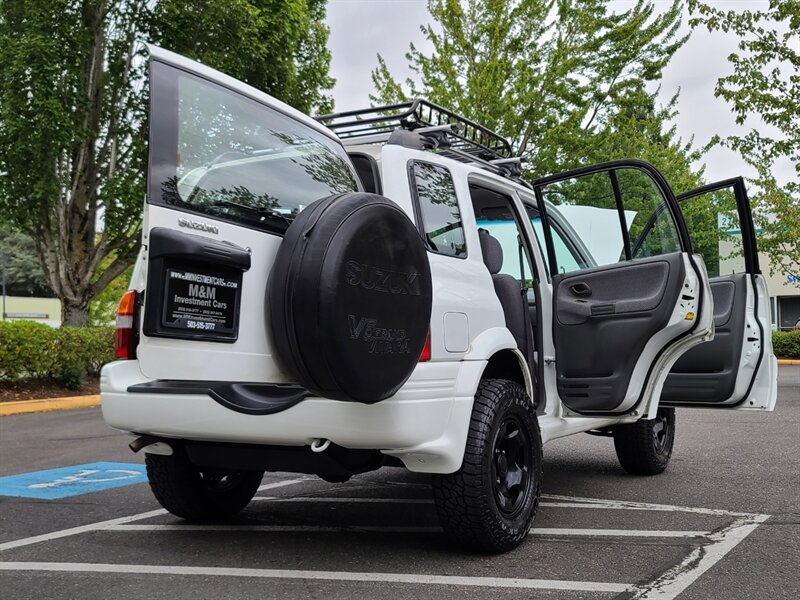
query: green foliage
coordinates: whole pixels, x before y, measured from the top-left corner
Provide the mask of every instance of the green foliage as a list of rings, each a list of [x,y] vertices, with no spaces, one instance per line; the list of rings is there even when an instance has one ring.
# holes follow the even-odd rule
[[[40,262],[37,256],[34,242],[28,235],[11,230],[8,226],[0,224],[0,255],[7,255],[7,294],[11,296],[28,296],[51,297],[52,293],[47,283],[47,279],[42,271]],[[0,257],[0,269],[2,269],[2,257]]]
[[[755,221],[760,230],[758,242],[760,250],[768,254],[773,273],[788,272],[800,276],[800,150],[800,0],[771,0],[765,10],[723,10],[695,0],[689,0],[688,5],[693,16],[689,23],[694,27],[704,26],[710,31],[720,31],[733,34],[739,38],[738,52],[728,57],[734,72],[719,78],[714,93],[730,104],[740,126],[749,118],[754,116],[778,132],[774,135],[752,127],[746,134],[713,139],[711,144],[721,144],[738,152],[758,173],[753,182],[758,190],[752,198],[756,207]],[[782,185],[774,178],[773,171],[775,164],[788,160],[793,166],[798,177]]]
[[[728,188],[685,199],[681,204],[681,209],[692,239],[694,251],[702,255],[710,278],[720,276],[720,261],[742,255],[741,235],[729,235],[727,231],[741,229],[735,196],[731,189]],[[732,253],[720,254],[721,243],[734,248]]]
[[[77,364],[70,364],[63,367],[61,374],[61,380],[65,388],[69,390],[79,390],[85,383],[85,377],[86,371],[84,366]]]
[[[0,380],[12,380],[49,377],[56,369],[57,330],[53,329],[46,325],[30,321],[18,321],[16,322],[0,322]]]
[[[143,40],[147,38],[227,72],[304,110],[330,107],[330,101],[320,90],[331,87],[323,0],[195,0],[191,1],[101,0],[3,0],[0,4],[0,176],[0,218],[31,237],[49,286],[62,303],[62,323],[81,326],[88,322],[89,302],[130,266],[139,247],[142,203],[146,181],[147,99]]]
[[[152,12],[151,40],[178,53],[203,62],[276,97],[306,113],[314,111],[329,112],[333,105],[331,97],[321,92],[333,88],[334,81],[328,74],[331,57],[326,45],[329,31],[324,22],[326,0],[173,0],[172,0],[158,0]]]
[[[793,359],[800,359],[800,330],[792,331],[779,331],[773,332],[773,345],[774,353],[778,358]]]
[[[57,361],[61,368],[76,365],[82,365],[89,374],[97,375],[104,364],[115,360],[114,349],[114,327],[93,327],[62,327],[58,329],[58,340]]]
[[[90,325],[97,326],[102,326],[113,325],[115,320],[116,312],[120,299],[128,288],[132,275],[133,267],[131,266],[113,281],[91,301],[89,319],[90,317]]]
[[[110,327],[63,327],[55,330],[43,324],[30,321],[17,321],[13,322],[0,322],[0,380],[18,380],[54,377],[61,377],[65,382],[69,379],[75,381],[75,372],[80,371],[81,378],[87,374],[98,375],[103,364],[114,360],[114,329]]]
[[[412,46],[405,57],[420,81],[396,82],[381,56],[372,75],[376,93],[370,98],[377,103],[389,103],[420,95],[471,118],[510,139],[518,153],[527,159],[527,176],[536,177],[570,168],[622,157],[638,157],[658,165],[676,190],[690,189],[700,183],[700,174],[692,171],[690,164],[702,154],[677,138],[674,128],[665,130],[664,123],[674,115],[677,96],[664,107],[656,106],[655,93],[646,92],[646,85],[661,78],[662,70],[685,40],[677,34],[680,23],[680,2],[676,1],[657,14],[652,2],[640,0],[630,10],[617,14],[610,13],[606,2],[561,0],[467,0],[430,0],[427,6],[438,27],[428,25],[421,29],[434,48],[429,56]]]
[[[119,1],[115,3],[54,0],[47,2],[6,0],[0,4],[0,149],[0,171],[5,174],[0,185],[0,215],[32,237],[50,287],[62,301],[64,322],[81,323],[90,298],[126,267],[135,253],[139,238],[140,204],[144,188],[144,95],[135,91],[142,88],[143,64],[135,60],[138,25],[147,6],[144,0]],[[90,281],[101,260],[114,251],[120,259],[95,281]],[[95,235],[100,214],[105,224],[102,235]]]

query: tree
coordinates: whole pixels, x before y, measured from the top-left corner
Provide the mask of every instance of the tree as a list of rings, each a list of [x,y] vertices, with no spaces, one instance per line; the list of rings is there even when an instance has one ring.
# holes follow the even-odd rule
[[[654,94],[646,93],[646,84],[660,78],[662,70],[686,38],[678,36],[681,3],[676,0],[667,9],[656,15],[652,1],[639,0],[633,8],[620,14],[610,14],[604,1],[540,0],[466,0],[430,0],[428,7],[437,28],[429,24],[421,29],[434,48],[428,56],[412,45],[405,58],[420,81],[396,82],[381,55],[372,76],[376,92],[371,98],[376,103],[398,102],[421,95],[481,123],[510,139],[518,154],[527,159],[527,174],[533,177],[620,155],[619,150],[636,146],[661,147],[665,135],[674,146],[671,160],[680,163],[684,174],[689,172],[689,157],[680,158],[678,153],[687,151],[671,130],[662,135],[663,118],[674,109],[674,102],[660,110],[655,107]],[[632,126],[615,135],[616,127],[635,113],[650,123],[644,132]]]
[[[190,58],[204,62],[229,75],[267,92],[307,114],[329,112],[333,106],[332,98],[321,91],[333,88],[334,80],[329,76],[330,54],[327,48],[328,29],[324,21],[327,0],[159,0],[155,5],[152,20],[151,37],[153,41]]]
[[[66,324],[86,324],[89,299],[124,269],[133,254],[138,234],[137,225],[142,186],[142,141],[138,134],[142,103],[129,90],[136,71],[126,66],[133,61],[134,32],[145,3],[129,3],[113,7],[102,1],[97,3],[60,0],[45,3],[7,0],[0,5],[0,65],[0,171],[5,172],[0,189],[0,209],[5,218],[32,237],[50,288],[62,302],[62,322]],[[92,279],[101,260],[111,252],[118,252],[122,258],[93,283]],[[103,235],[96,241],[96,226],[101,210],[105,224]]]
[[[109,325],[114,323],[120,299],[127,290],[132,274],[133,266],[130,266],[120,275],[109,283],[104,290],[103,290],[93,298],[90,304],[89,317],[89,324],[95,326]],[[105,260],[109,263],[113,261],[115,257],[111,256]]]
[[[7,294],[11,296],[43,296],[47,297],[52,295],[37,256],[33,240],[27,235],[13,231],[5,226],[0,226],[0,255],[5,255],[7,271],[6,275],[7,287]],[[0,258],[0,265],[2,265],[2,258]]]
[[[67,325],[86,325],[90,301],[133,263],[139,243],[146,170],[146,94],[142,40],[147,37],[226,71],[306,111],[315,107],[329,108],[329,100],[319,91],[330,86],[323,0],[195,0],[190,2],[133,0],[3,0],[0,4],[0,175],[0,211],[3,220],[31,236],[49,285],[62,303],[62,322]]]
[[[738,125],[745,125],[747,118],[756,117],[769,128],[765,131],[752,128],[745,134],[712,139],[712,144],[720,144],[738,152],[757,172],[753,181],[758,191],[752,196],[756,207],[755,219],[761,230],[758,239],[759,248],[769,256],[772,271],[800,275],[800,154],[800,37],[800,2],[796,0],[770,0],[767,10],[724,11],[695,0],[689,0],[692,27],[704,26],[710,31],[731,32],[739,38],[738,51],[727,57],[734,72],[719,78],[714,93],[731,104]],[[782,186],[773,175],[774,166],[785,159],[792,163],[798,177]]]

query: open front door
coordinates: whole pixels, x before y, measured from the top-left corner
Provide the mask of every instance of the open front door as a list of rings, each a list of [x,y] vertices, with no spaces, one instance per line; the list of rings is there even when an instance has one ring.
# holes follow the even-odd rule
[[[708,185],[681,195],[678,199],[695,251],[702,254],[709,273],[714,306],[715,339],[689,351],[676,362],[665,383],[661,399],[662,405],[773,410],[777,393],[777,369],[771,343],[768,294],[765,281],[760,272],[755,235],[749,202],[742,177]]]
[[[654,415],[663,382],[674,361],[688,349],[708,338],[712,330],[710,291],[702,262],[692,257],[690,239],[673,194],[659,172],[646,162],[628,160],[613,162],[551,176],[534,183],[541,214],[553,291],[553,332],[557,389],[562,403],[576,415],[628,414]],[[564,249],[563,233],[553,229],[554,222],[566,222],[592,257],[579,265]]]

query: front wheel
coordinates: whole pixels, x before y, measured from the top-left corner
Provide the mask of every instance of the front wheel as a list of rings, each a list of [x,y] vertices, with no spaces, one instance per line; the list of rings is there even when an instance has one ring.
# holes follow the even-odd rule
[[[531,528],[541,493],[542,467],[542,448],[541,437],[533,406],[524,389],[515,382],[499,379],[487,379],[482,381],[476,394],[462,467],[456,473],[433,476],[433,487],[435,502],[440,522],[449,538],[468,550],[497,553],[511,550],[523,541]]]
[[[263,477],[263,472],[245,471],[225,471],[214,469],[202,469],[192,464],[188,459],[182,449],[176,448],[172,456],[146,454],[145,459],[149,483],[158,502],[171,513],[187,520],[198,521],[221,520],[237,514],[250,502],[257,491]]]
[[[635,423],[616,427],[613,432],[615,450],[620,463],[624,470],[631,474],[638,475],[654,475],[663,472],[668,464],[673,450],[675,431],[675,408],[659,408],[655,419],[649,420],[640,420]]]

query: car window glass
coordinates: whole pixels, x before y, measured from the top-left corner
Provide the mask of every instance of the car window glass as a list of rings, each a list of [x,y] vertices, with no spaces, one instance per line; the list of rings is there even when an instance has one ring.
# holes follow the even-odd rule
[[[420,213],[422,229],[430,250],[437,253],[455,257],[466,257],[466,246],[461,216],[455,188],[451,174],[446,168],[423,162],[414,162],[411,169],[412,179],[412,189],[414,190]]]
[[[633,168],[624,168],[615,171],[626,217],[632,258],[643,258],[681,251],[680,240],[676,226],[662,193],[652,178],[644,171]]]
[[[597,265],[605,265],[617,262],[624,247],[624,239],[620,228],[619,215],[611,181],[607,172],[600,172],[555,182],[543,188],[543,199],[555,207],[547,209],[558,212],[565,222],[569,224],[579,238],[587,248]],[[558,272],[572,272],[583,267],[571,252],[558,251],[565,243],[556,227],[551,226]]]
[[[596,266],[609,265],[632,258],[642,258],[681,251],[680,240],[674,220],[661,191],[649,174],[637,168],[627,167],[568,178],[543,186],[542,195],[544,200],[555,206],[547,208],[551,212],[557,212],[569,226],[587,249]],[[563,237],[555,226],[551,227],[558,272],[570,272],[587,267],[575,262],[574,254],[563,251]],[[619,193],[620,205],[615,192],[615,182]]]
[[[258,228],[282,233],[300,211],[315,201],[333,194],[358,190],[355,174],[341,146],[316,130],[269,107],[207,80],[156,62],[152,67],[151,151],[149,201],[169,205]]]
[[[679,204],[689,232],[694,252],[701,254],[710,277],[746,272],[743,252],[741,228],[734,190],[730,187],[683,199]]]
[[[558,226],[554,223],[551,229],[555,254],[560,273],[561,272],[570,272],[584,268],[587,266],[586,262],[574,247],[565,240],[565,235]],[[529,213],[531,217],[531,222],[539,244],[540,250],[544,259],[545,265],[549,273],[549,261],[546,252],[543,251],[544,245],[544,235],[542,221],[535,209],[529,209]],[[550,213],[558,209],[552,208]]]
[[[532,286],[533,273],[521,224],[512,199],[509,195],[500,191],[471,182],[469,186],[473,209],[479,230],[483,230],[499,242],[502,252],[502,263],[498,273],[510,276],[525,283],[526,287]]]

